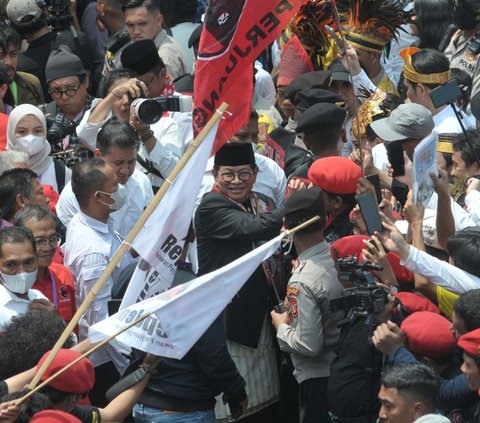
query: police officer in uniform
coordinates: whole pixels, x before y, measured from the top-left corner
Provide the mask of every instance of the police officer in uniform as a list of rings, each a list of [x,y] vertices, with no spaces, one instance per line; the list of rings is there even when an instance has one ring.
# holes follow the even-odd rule
[[[337,323],[343,316],[342,312],[331,313],[329,306],[330,299],[343,296],[343,288],[338,280],[333,259],[331,258],[329,244],[324,240],[323,231],[326,220],[326,214],[321,191],[317,186],[308,189],[297,191],[288,200],[285,207],[285,227],[292,228],[317,215],[320,219],[293,235],[293,241],[299,257],[287,287],[287,301],[288,313],[271,312],[273,324],[277,330],[277,337],[281,350],[290,353],[294,367],[294,375],[299,385],[299,411],[301,423],[316,422],[329,422],[326,396],[331,363],[334,357],[340,333]]]
[[[453,36],[448,46],[445,51],[445,54],[450,61],[450,68],[457,68],[465,70],[473,78],[472,97],[480,90],[480,66],[478,66],[478,62],[480,51],[480,0],[456,0],[454,10],[454,22],[459,29]]]

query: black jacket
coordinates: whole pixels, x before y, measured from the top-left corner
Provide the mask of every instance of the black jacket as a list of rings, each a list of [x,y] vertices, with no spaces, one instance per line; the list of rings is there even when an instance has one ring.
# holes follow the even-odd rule
[[[267,241],[278,235],[282,224],[283,209],[277,209],[262,216],[254,215],[246,212],[236,203],[217,192],[211,192],[204,195],[195,215],[195,225],[197,236],[197,244],[199,263],[199,276],[220,268],[251,251],[254,247],[254,242]],[[227,308],[226,317],[226,331],[227,339],[245,345],[256,348],[266,310],[270,308],[271,287],[267,286],[263,269],[260,265],[237,294]]]
[[[223,313],[214,322],[185,356],[180,360],[165,358],[157,366],[157,372],[151,378],[143,392],[139,402],[152,407],[178,411],[198,411],[214,409],[215,404],[215,397],[222,392],[231,399],[240,402],[246,397],[245,383],[229,353],[226,345],[223,322]]]

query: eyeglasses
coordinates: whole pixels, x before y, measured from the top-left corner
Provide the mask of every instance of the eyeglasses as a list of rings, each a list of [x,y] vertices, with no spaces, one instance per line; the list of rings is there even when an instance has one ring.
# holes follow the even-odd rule
[[[240,181],[245,182],[249,181],[253,175],[253,172],[247,171],[243,171],[239,172],[226,172],[219,175],[222,177],[223,181],[229,183],[234,181],[237,176]]]
[[[51,248],[55,248],[59,246],[61,242],[61,238],[59,235],[55,235],[48,238],[35,238],[35,243],[37,248],[44,249],[50,246]]]
[[[76,88],[70,88],[66,90],[57,90],[49,91],[50,95],[54,98],[56,99],[60,99],[64,93],[67,97],[72,97],[76,95],[76,94],[80,88],[81,85],[80,85]]]
[[[147,88],[150,87],[150,86],[154,80],[157,76],[158,75],[153,75],[149,82],[144,81],[144,85],[145,84]]]

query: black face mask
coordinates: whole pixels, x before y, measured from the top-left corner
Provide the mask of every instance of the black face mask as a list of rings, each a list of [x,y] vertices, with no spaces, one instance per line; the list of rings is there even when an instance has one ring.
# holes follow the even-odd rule
[[[454,21],[458,28],[464,30],[473,29],[477,24],[477,17],[476,13],[469,8],[464,5],[455,6],[454,13]]]

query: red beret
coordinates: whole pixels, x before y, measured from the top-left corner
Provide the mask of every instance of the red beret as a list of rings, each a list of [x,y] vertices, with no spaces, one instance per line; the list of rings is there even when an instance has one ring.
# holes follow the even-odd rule
[[[403,321],[400,328],[407,338],[407,344],[408,348],[412,353],[432,358],[441,358],[451,356],[453,353],[456,345],[456,341],[451,332],[451,322],[441,315],[427,311],[420,311],[412,314]]]
[[[401,303],[405,310],[411,313],[425,311],[440,314],[440,311],[436,305],[427,298],[421,295],[415,293],[409,292],[398,292],[395,296]]]
[[[362,240],[367,240],[371,237],[363,235],[352,235],[350,236],[346,236],[335,241],[331,245],[331,255],[334,260],[350,256],[353,256],[358,258],[362,250],[365,246]]]
[[[480,329],[476,329],[463,335],[459,338],[458,342],[458,346],[464,350],[464,352],[471,356],[476,357],[480,356]]]
[[[414,274],[408,269],[404,266],[400,264],[400,258],[397,253],[389,252],[387,254],[387,258],[392,268],[398,283],[402,287],[411,287],[414,279]]]
[[[95,377],[92,363],[87,358],[83,358],[77,363],[48,384],[51,387],[65,393],[81,394],[86,393],[93,388]],[[42,375],[41,380],[43,382],[76,359],[82,355],[79,352],[68,349],[60,349],[45,373]],[[37,371],[45,361],[51,351],[47,351],[42,357],[37,365]]]
[[[332,156],[319,159],[312,164],[308,172],[308,178],[313,184],[330,193],[337,194],[351,194],[356,193],[358,181],[361,176],[361,168],[351,160],[347,158],[339,156]]]
[[[70,414],[63,411],[57,410],[47,409],[49,410],[44,410],[35,414],[30,420],[30,422],[39,423],[81,423],[81,420],[74,416]]]

